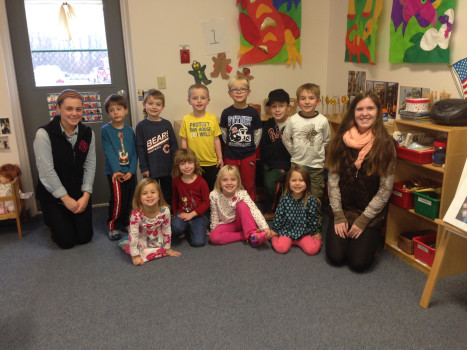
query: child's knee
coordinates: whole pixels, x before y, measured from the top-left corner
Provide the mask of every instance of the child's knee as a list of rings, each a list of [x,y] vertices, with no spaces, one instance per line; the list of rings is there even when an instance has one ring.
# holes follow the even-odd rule
[[[274,236],[271,240],[272,245],[275,251],[280,254],[284,254],[288,253],[291,247],[291,239],[286,239],[289,237],[279,236]]]
[[[300,246],[303,251],[308,255],[314,255],[318,254],[321,248],[322,244],[322,240],[316,237],[310,236],[308,236],[303,238],[301,243]]]

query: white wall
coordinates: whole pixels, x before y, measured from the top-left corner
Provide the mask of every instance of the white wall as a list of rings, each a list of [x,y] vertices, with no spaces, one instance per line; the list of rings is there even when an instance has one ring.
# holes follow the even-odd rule
[[[447,64],[389,64],[389,46],[390,40],[389,31],[392,6],[392,1],[384,0],[384,6],[378,24],[376,56],[376,65],[363,64],[344,62],[345,48],[346,23],[347,5],[342,7],[342,3],[348,4],[343,0],[330,0],[331,8],[333,12],[331,18],[337,18],[329,22],[329,34],[330,40],[328,54],[329,66],[327,74],[328,95],[344,95],[347,91],[347,81],[348,71],[366,71],[366,79],[394,82],[398,82],[400,86],[426,87],[439,92],[443,90],[452,94],[452,98],[460,98]],[[467,56],[466,34],[467,30],[467,0],[458,0],[455,10],[455,20],[450,41],[451,55],[451,64]]]
[[[0,118],[9,118],[11,127],[12,134],[8,135],[11,151],[0,151],[0,165],[8,163],[20,164],[17,141],[16,126],[15,120],[12,117],[12,107],[10,103],[10,89],[8,88],[6,75],[9,67],[7,67],[5,61],[2,49],[7,45],[4,45],[2,36],[0,36]],[[3,1],[0,5],[0,11],[3,11]],[[0,25],[3,27],[5,22],[1,19],[2,24]]]
[[[229,51],[226,56],[232,60],[233,73],[238,69],[239,34],[238,11],[235,0],[169,1],[137,0],[128,2],[136,82],[136,86],[140,89],[157,88],[156,77],[160,75],[166,76],[167,90],[162,90],[166,97],[166,107],[163,116],[170,120],[180,119],[192,110],[187,101],[187,89],[195,80],[188,72],[191,68],[191,64],[180,64],[179,51],[180,44],[190,45],[191,59],[207,65],[206,72],[210,73],[213,69],[212,56],[206,56],[201,22],[224,18],[227,30]],[[302,1],[302,38],[301,52],[303,59],[302,65],[290,66],[283,64],[260,64],[249,67],[254,78],[251,82],[251,93],[249,102],[263,105],[263,101],[267,96],[269,91],[276,88],[283,88],[293,97],[298,86],[306,82],[315,82],[326,90],[326,82],[328,39],[327,29],[329,21],[329,3],[325,1]],[[227,93],[227,81],[217,77],[209,86],[211,101],[207,110],[219,116],[224,108],[232,103]],[[140,107],[139,119],[142,119],[142,107]]]

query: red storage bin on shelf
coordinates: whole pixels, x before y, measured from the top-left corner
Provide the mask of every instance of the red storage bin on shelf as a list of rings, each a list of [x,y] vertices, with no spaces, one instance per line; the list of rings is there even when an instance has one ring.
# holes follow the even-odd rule
[[[390,199],[393,204],[395,204],[400,207],[407,209],[413,209],[414,207],[414,195],[412,192],[412,190],[408,191],[404,190],[403,186],[412,183],[409,181],[403,181],[399,182],[395,182],[393,186],[393,189],[392,194]]]
[[[413,150],[403,147],[397,146],[397,157],[400,158],[409,160],[417,163],[421,163],[423,164],[428,163],[432,163],[434,150],[418,151]]]
[[[414,258],[422,262],[431,267],[433,263],[435,254],[435,249],[429,246],[436,243],[436,233],[428,235],[415,237],[413,238],[414,244]]]

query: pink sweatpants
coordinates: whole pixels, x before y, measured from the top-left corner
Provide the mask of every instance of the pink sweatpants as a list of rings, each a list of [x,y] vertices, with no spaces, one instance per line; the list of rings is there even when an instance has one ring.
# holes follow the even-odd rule
[[[307,255],[314,255],[318,254],[323,243],[321,239],[308,235],[306,235],[301,238],[297,240],[293,240],[289,237],[283,236],[276,236],[272,237],[271,241],[274,249],[277,253],[284,254],[290,250],[292,245],[296,245],[300,247]]]
[[[211,243],[218,245],[227,244],[239,241],[244,241],[248,239],[251,233],[256,231],[258,228],[249,208],[247,204],[242,201],[237,203],[236,214],[236,218],[233,222],[219,225],[212,230],[209,237]]]

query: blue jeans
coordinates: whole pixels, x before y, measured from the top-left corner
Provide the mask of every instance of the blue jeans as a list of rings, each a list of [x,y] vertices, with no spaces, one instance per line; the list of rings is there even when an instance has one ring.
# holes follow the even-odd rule
[[[181,235],[186,232],[189,233],[189,241],[191,245],[197,247],[204,246],[206,242],[206,233],[208,220],[204,215],[200,215],[196,216],[189,221],[185,221],[176,216],[182,212],[179,210],[173,218],[171,223],[172,237],[175,238]]]

